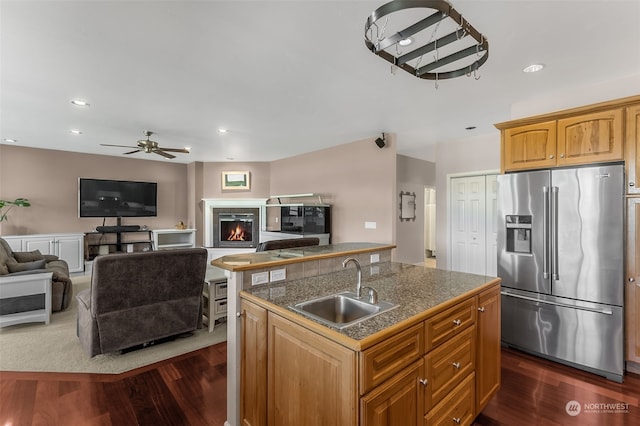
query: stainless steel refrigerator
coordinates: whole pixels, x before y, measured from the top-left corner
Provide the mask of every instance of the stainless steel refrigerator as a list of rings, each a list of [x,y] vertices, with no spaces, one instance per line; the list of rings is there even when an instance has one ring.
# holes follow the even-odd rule
[[[611,165],[512,173],[498,176],[498,276],[502,278],[502,338],[503,344],[599,374],[618,382],[622,381],[624,366],[623,302],[624,186],[624,166]]]

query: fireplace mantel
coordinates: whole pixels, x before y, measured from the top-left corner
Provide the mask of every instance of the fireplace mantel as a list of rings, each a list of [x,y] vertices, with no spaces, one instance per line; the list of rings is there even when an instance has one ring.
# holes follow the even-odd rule
[[[230,199],[202,199],[204,211],[204,222],[203,226],[204,232],[204,239],[205,247],[213,247],[214,243],[213,226],[213,208],[258,208],[260,212],[260,226],[263,227],[266,222],[266,212],[265,207],[267,199]]]

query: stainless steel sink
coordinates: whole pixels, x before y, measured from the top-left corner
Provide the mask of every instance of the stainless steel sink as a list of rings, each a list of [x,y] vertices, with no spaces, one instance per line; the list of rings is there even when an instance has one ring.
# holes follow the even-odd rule
[[[391,303],[382,301],[375,304],[366,303],[366,298],[361,299],[357,299],[354,293],[347,292],[327,296],[299,303],[289,307],[299,313],[336,328],[341,329],[359,322],[363,321],[397,306]]]

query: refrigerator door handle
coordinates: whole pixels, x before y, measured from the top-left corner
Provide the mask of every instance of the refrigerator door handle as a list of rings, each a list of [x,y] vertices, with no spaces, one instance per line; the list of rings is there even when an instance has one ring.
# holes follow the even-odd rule
[[[539,303],[557,306],[575,309],[608,315],[613,315],[613,310],[606,308],[594,308],[576,305],[568,304],[546,300],[538,299],[540,298],[530,297],[518,294],[514,294],[504,290],[501,291],[501,295],[525,300],[534,302]]]
[[[549,279],[549,213],[549,187],[544,185],[543,190],[543,255],[543,277],[545,280]]]
[[[551,242],[552,264],[551,263],[552,279],[558,281],[559,280],[558,261],[558,201],[559,197],[558,196],[559,188],[554,186],[552,189],[551,212]]]

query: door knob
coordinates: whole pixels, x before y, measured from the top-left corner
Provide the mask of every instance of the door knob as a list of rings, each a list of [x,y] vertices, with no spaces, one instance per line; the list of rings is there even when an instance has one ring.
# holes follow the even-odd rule
[[[633,182],[629,182],[629,186],[632,187],[636,186],[635,185],[635,183]]]
[[[554,155],[550,155],[549,158],[549,159],[553,159],[554,157]]]
[[[635,279],[632,277],[631,277],[627,280],[631,283],[635,282]]]
[[[428,380],[426,379],[421,379],[419,378],[418,380],[420,384],[424,385],[422,386],[427,386],[428,382]]]
[[[461,321],[458,319],[454,320],[453,319],[453,324],[457,326],[461,325]]]
[[[480,312],[485,312],[485,308],[483,307],[479,307],[478,310]]]
[[[459,362],[455,362],[451,364],[457,369],[459,369],[461,365]]]
[[[560,158],[564,158],[566,156],[564,154],[560,154]]]
[[[461,419],[458,417],[459,418],[454,418],[452,419],[454,423],[459,424],[461,423]]]

